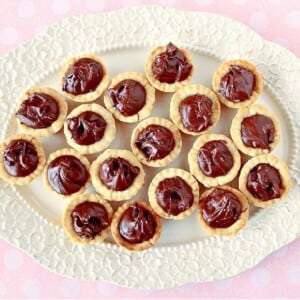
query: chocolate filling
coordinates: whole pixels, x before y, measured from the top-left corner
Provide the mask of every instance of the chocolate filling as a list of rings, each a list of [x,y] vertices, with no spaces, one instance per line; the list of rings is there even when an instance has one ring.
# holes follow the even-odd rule
[[[87,201],[79,204],[73,209],[71,215],[73,228],[77,235],[83,238],[91,239],[91,240],[101,233],[101,231],[109,226],[109,217],[105,207],[102,204],[94,202]]]
[[[101,165],[99,171],[100,178],[102,183],[107,187],[112,190],[119,191],[123,191],[129,188],[133,183],[135,179],[138,175],[140,171],[139,167],[131,165],[128,161],[120,157],[114,158],[109,158],[104,161]]]
[[[181,177],[177,176],[171,178],[167,178],[161,181],[158,185],[156,189],[156,198],[158,203],[163,210],[169,214],[176,216],[181,213],[189,209],[193,205],[194,199],[192,189]]]
[[[201,213],[204,220],[208,225],[214,228],[226,228],[232,225],[238,220],[241,215],[242,211],[242,204],[234,193],[220,188],[215,188],[207,197],[203,198],[200,202]]]
[[[112,88],[108,90],[109,98],[112,104],[122,115],[127,116],[131,116],[138,113],[144,106],[146,102],[146,91],[143,85],[136,81],[131,79],[127,79],[120,82]]]
[[[59,108],[57,103],[55,99],[53,99],[50,95],[42,93],[32,93],[21,105],[21,106],[16,113],[16,117],[20,120],[21,124],[23,124],[29,127],[37,129],[46,128],[52,125],[52,123],[56,121],[58,117],[59,113]]]

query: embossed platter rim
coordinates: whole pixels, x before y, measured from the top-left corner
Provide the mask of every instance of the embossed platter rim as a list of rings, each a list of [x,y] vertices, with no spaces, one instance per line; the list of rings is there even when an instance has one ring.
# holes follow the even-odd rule
[[[253,61],[263,73],[267,85],[271,93],[282,104],[284,99],[288,102],[287,113],[292,119],[291,127],[300,128],[299,107],[297,96],[299,90],[299,60],[292,54],[280,47],[265,41],[255,33],[242,24],[220,16],[203,13],[184,12],[157,6],[144,6],[130,8],[108,13],[81,16],[65,19],[51,27],[28,43],[18,48],[0,60],[1,79],[0,88],[0,121],[6,126],[1,135],[1,141],[9,130],[8,115],[12,115],[14,108],[9,99],[16,99],[25,87],[30,87],[57,70],[68,57],[87,50],[91,52],[102,53],[135,47],[151,47],[171,40],[194,51],[216,57],[220,60],[242,57]],[[246,227],[236,238],[226,238],[212,237],[179,245],[155,247],[143,253],[130,253],[114,245],[107,243],[86,248],[69,243],[62,230],[49,222],[29,206],[16,188],[1,181],[0,230],[1,236],[16,246],[25,250],[37,261],[51,270],[67,276],[85,279],[109,281],[124,286],[151,289],[167,288],[190,282],[215,280],[232,276],[253,266],[271,252],[296,238],[300,231],[300,225],[296,214],[300,212],[299,197],[299,188],[296,184],[287,198],[276,206],[262,211],[251,218],[251,226]],[[298,148],[294,143],[295,148],[291,160],[294,166],[299,165],[299,158],[295,155]],[[299,169],[293,167],[292,172],[294,180],[299,180]],[[89,39],[87,33],[93,31],[94,39]],[[163,33],[158,29],[164,27]]]

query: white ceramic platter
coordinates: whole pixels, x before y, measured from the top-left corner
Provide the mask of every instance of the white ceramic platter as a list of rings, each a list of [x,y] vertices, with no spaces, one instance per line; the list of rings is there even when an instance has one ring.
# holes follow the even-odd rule
[[[124,71],[143,71],[146,58],[150,50],[156,46],[170,41],[189,50],[192,55],[196,71],[192,82],[211,86],[211,80],[214,69],[224,60],[238,58],[251,60],[264,75],[265,89],[259,101],[279,116],[282,130],[282,140],[274,153],[288,163],[293,177],[293,188],[289,195],[277,205],[263,210],[253,210],[248,225],[234,237],[215,237],[206,235],[199,226],[196,213],[182,221],[164,221],[162,236],[158,244],[151,249],[140,253],[131,253],[114,244],[111,238],[103,244],[92,246],[83,246],[72,243],[62,230],[60,220],[66,201],[57,198],[46,190],[40,177],[29,185],[21,188],[0,181],[0,233],[2,237],[17,247],[25,250],[37,261],[47,268],[60,274],[86,280],[103,280],[124,286],[147,289],[158,289],[172,287],[191,282],[202,282],[227,278],[254,266],[271,252],[295,239],[300,234],[299,162],[297,134],[300,128],[300,62],[294,55],[282,48],[264,40],[246,26],[221,16],[204,13],[183,12],[158,6],[140,6],[107,13],[72,17],[55,24],[26,44],[18,48],[0,60],[0,108],[1,140],[18,131],[14,117],[15,104],[22,91],[36,85],[50,86],[60,91],[58,70],[70,56],[85,52],[96,53],[105,61],[111,76]],[[118,124],[118,134],[111,148],[129,148],[129,136],[134,125]],[[152,115],[168,117],[170,94],[157,93],[156,105]],[[236,111],[223,108],[221,121],[213,131],[229,134],[230,121]],[[47,154],[66,145],[61,133],[53,137],[42,139]],[[179,158],[170,165],[187,169],[186,154],[194,139],[183,134],[184,148]],[[148,183],[158,170],[146,167]],[[146,187],[133,199],[146,199]],[[88,156],[92,161],[96,156]]]

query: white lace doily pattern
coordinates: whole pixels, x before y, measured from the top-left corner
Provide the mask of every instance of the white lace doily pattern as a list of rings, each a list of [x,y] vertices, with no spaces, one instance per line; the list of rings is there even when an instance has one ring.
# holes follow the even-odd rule
[[[66,237],[61,228],[50,223],[30,207],[15,187],[0,180],[0,235],[17,247],[25,250],[37,261],[51,270],[63,275],[81,279],[109,281],[122,286],[149,289],[159,289],[177,286],[185,283],[217,280],[231,276],[252,267],[274,250],[294,240],[300,233],[299,212],[300,214],[299,183],[300,159],[297,154],[298,150],[298,142],[296,134],[300,129],[300,104],[299,100],[300,84],[300,63],[298,58],[284,49],[264,40],[247,27],[239,23],[218,15],[202,13],[183,12],[158,6],[140,6],[107,13],[80,16],[68,18],[52,26],[29,42],[0,59],[0,123],[5,128],[1,132],[1,140],[10,134],[8,124],[15,108],[15,103],[20,93],[26,88],[35,85],[43,78],[59,69],[66,58],[81,52],[104,52],[117,49],[146,46],[154,46],[172,41],[192,50],[208,54],[222,60],[240,57],[250,60],[255,63],[263,74],[266,84],[280,105],[290,117],[289,127],[294,130],[292,154],[289,163],[294,181],[294,187],[288,196],[277,205],[252,215],[248,226],[234,237],[211,237],[180,245],[154,247],[147,251],[139,253],[131,253],[115,245],[104,243],[100,245],[85,247],[71,243]]]

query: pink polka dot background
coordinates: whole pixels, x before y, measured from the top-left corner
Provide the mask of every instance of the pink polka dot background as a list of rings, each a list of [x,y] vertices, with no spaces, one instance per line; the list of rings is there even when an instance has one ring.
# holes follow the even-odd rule
[[[281,298],[300,298],[300,239],[273,253],[253,269],[231,278],[221,281],[210,283],[194,283],[176,288],[159,291],[142,291],[124,288],[102,282],[92,282],[69,279],[52,273],[37,264],[31,257],[0,239],[0,298],[135,298],[239,298],[243,297],[260,298],[272,297]],[[79,14],[102,11],[108,11],[132,5],[147,3],[163,4],[183,10],[205,11],[219,13],[243,22],[251,27],[266,39],[279,44],[300,56],[300,1],[296,0],[226,0],[198,0],[188,1],[178,0],[158,1],[126,0],[116,1],[84,0],[46,0],[42,1],[34,0],[0,0],[0,57],[19,45],[29,40],[50,24],[64,17]]]

